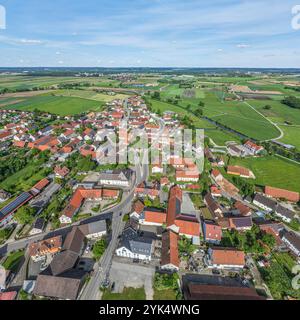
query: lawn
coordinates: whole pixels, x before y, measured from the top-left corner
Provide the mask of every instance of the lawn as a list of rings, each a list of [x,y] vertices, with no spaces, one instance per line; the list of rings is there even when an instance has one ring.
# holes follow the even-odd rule
[[[227,132],[217,128],[213,129],[206,129],[205,131],[205,135],[209,137],[218,145],[222,146],[226,145],[226,142],[232,141],[239,142],[241,141],[237,136],[229,132]]]
[[[123,292],[121,293],[113,293],[109,291],[104,291],[102,296],[102,300],[146,300],[146,296],[144,288],[136,288],[138,289],[132,288],[124,288]]]
[[[104,103],[104,102],[74,97],[70,97],[54,96],[50,94],[49,95],[45,95],[33,97],[27,99],[22,102],[15,104],[7,106],[8,109],[12,109],[23,110],[31,111],[35,109],[52,113],[62,116],[77,114],[91,110],[101,111]]]
[[[230,165],[240,165],[250,169],[255,173],[256,179],[252,180],[258,185],[266,185],[281,188],[287,189],[293,191],[300,192],[300,185],[299,181],[300,173],[300,165],[284,159],[274,156],[266,156],[268,157],[256,158],[231,158]],[[232,176],[228,176],[230,180]]]
[[[12,253],[11,253],[6,259],[3,264],[3,267],[7,270],[11,270],[12,272],[16,272],[18,269],[20,263],[24,256],[24,251],[17,251]]]
[[[176,291],[172,289],[158,290],[154,289],[154,293],[153,300],[177,300],[177,293]]]

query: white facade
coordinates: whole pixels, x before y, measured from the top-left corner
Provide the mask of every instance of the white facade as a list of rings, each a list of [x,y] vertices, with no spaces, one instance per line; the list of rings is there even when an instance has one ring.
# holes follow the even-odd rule
[[[68,224],[72,223],[72,219],[71,218],[66,216],[67,215],[61,215],[59,219],[61,224]]]
[[[91,234],[86,235],[86,238],[90,240],[101,238],[102,236],[106,235],[106,231],[103,231],[99,232]]]
[[[149,255],[137,254],[132,252],[125,247],[121,247],[116,250],[116,252],[117,256],[127,258],[143,260],[147,261],[151,261],[151,255]]]
[[[253,204],[259,207],[268,212],[272,212],[273,211],[272,209],[268,207],[263,204],[262,204],[259,202],[255,200],[254,199]]]
[[[293,220],[292,219],[285,216],[275,211],[275,215],[279,217],[284,221],[288,223],[289,223]]]
[[[173,272],[177,272],[179,271],[179,267],[178,267],[173,264],[169,263],[170,264],[163,265],[161,266],[161,270],[169,271]]]
[[[101,179],[100,182],[100,184],[107,185],[118,186],[129,187],[130,184],[129,181],[113,180],[107,180]]]
[[[290,249],[292,251],[299,257],[300,257],[300,250],[292,244],[289,240],[284,237],[282,239],[283,241]]]

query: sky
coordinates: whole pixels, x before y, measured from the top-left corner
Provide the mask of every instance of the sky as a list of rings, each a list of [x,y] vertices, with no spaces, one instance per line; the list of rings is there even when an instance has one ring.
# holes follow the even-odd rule
[[[292,8],[296,5],[300,4],[300,0],[144,0],[53,0],[49,1],[31,0],[0,0],[0,7],[6,11],[6,29],[0,29],[0,67],[58,67],[196,67],[276,67],[280,68],[289,67],[300,68],[300,30],[293,29],[291,22],[293,18]],[[0,9],[0,27],[1,25],[1,13]]]

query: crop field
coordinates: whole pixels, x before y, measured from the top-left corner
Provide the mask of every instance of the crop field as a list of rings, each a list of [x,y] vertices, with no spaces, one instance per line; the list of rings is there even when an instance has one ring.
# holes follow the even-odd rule
[[[129,96],[128,95],[122,94],[109,95],[104,93],[98,93],[94,91],[90,90],[58,90],[54,92],[55,97],[56,96],[75,97],[104,102],[109,102],[116,99],[125,99]]]
[[[7,106],[6,108],[11,109],[33,111],[31,110],[37,109],[43,111],[48,112],[62,116],[78,114],[90,110],[101,111],[104,102],[85,99],[81,98],[46,95],[42,96],[32,97],[27,99],[22,102],[15,104]]]
[[[281,188],[287,189],[293,191],[300,192],[300,186],[298,177],[300,177],[300,165],[284,159],[274,156],[268,156],[261,158],[247,158],[243,159],[235,158],[231,158],[230,165],[240,165],[245,167],[253,171],[256,177],[254,183],[258,185],[266,185]]]

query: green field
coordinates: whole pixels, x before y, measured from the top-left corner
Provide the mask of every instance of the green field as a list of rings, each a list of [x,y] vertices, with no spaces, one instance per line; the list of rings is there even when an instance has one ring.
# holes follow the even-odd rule
[[[299,150],[300,150],[300,126],[296,127],[290,126],[280,126],[284,133],[284,137],[281,139],[279,141],[284,143],[293,145],[294,146]]]
[[[153,300],[169,300],[169,301],[173,300],[177,300],[177,292],[173,289],[158,290],[154,289],[154,293]]]
[[[146,296],[144,288],[136,288],[138,289],[132,288],[124,288],[123,292],[121,293],[112,293],[109,291],[108,290],[103,292],[102,299],[103,300],[146,300]]]
[[[32,97],[27,99],[22,102],[15,104],[7,106],[7,109],[11,109],[31,111],[35,109],[60,115],[61,116],[72,115],[77,114],[91,110],[101,111],[104,104],[104,102],[99,101],[95,101],[81,98],[71,97],[67,97],[47,95],[41,95],[43,96]]]
[[[122,94],[109,95],[104,93],[98,93],[94,91],[90,90],[58,90],[54,92],[55,97],[56,96],[74,97],[105,102],[110,102],[116,99],[121,99],[123,100],[129,97],[128,95]]]
[[[243,159],[237,158],[231,158],[230,165],[240,165],[252,170],[257,178],[254,181],[255,184],[264,186],[266,185],[286,189],[292,191],[300,192],[300,185],[299,181],[300,173],[300,165],[287,160],[285,160],[275,156],[268,156],[261,158],[247,158]],[[232,177],[228,176],[229,180]],[[251,182],[252,180],[247,180]]]

